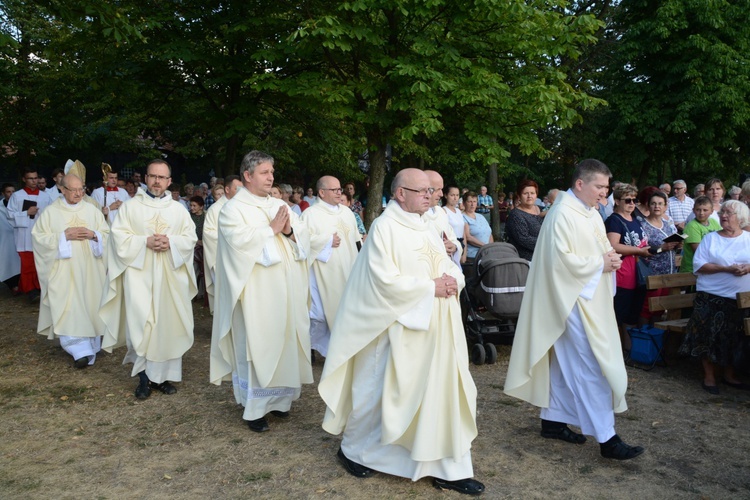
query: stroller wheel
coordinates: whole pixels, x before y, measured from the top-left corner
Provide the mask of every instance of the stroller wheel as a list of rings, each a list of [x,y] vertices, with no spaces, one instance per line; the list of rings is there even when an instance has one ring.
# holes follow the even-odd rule
[[[486,364],[495,364],[497,360],[497,351],[495,345],[491,343],[487,343],[484,345],[486,352]]]
[[[471,361],[476,365],[481,365],[485,363],[485,357],[486,355],[484,346],[478,343],[473,346],[471,354]]]

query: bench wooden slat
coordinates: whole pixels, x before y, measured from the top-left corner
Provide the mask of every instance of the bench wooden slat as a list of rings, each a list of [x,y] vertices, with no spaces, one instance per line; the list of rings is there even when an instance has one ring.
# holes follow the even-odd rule
[[[749,308],[750,308],[750,291],[746,291],[748,292],[741,292],[737,293],[738,308],[742,309]]]
[[[683,294],[676,294],[649,298],[649,310],[652,312],[680,309],[692,307],[694,301],[695,295],[694,293],[687,293]]]
[[[689,319],[688,317],[683,319],[657,322],[653,323],[655,327],[660,329],[683,334],[686,333],[686,329]]]
[[[750,318],[745,318],[744,321],[745,336],[750,336]]]
[[[672,274],[658,275],[647,276],[647,288],[651,290],[663,288],[668,288],[692,286],[696,284],[696,276],[691,273],[676,273]]]

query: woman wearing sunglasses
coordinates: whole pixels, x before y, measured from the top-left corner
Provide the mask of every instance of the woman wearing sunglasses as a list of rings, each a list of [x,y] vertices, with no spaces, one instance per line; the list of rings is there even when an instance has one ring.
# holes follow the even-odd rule
[[[615,313],[619,329],[623,349],[629,352],[631,345],[627,328],[638,324],[640,312],[646,295],[646,287],[637,285],[636,257],[650,257],[647,239],[640,223],[634,214],[637,200],[638,192],[635,186],[628,184],[620,184],[614,191],[614,208],[613,213],[605,222],[607,236],[615,251],[622,255],[622,265],[616,274],[617,288],[614,300]]]

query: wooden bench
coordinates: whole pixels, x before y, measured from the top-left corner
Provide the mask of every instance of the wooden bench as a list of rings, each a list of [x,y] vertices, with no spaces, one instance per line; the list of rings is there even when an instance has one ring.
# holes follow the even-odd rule
[[[744,292],[739,292],[737,295],[738,308],[742,310],[750,308],[750,291],[746,291]],[[744,320],[744,330],[746,336],[750,336],[750,317],[746,317]]]
[[[666,311],[666,320],[654,322],[656,328],[684,335],[689,318],[684,318],[683,310],[692,308],[695,296],[694,292],[689,291],[687,287],[694,287],[697,278],[691,273],[676,273],[664,275],[655,275],[647,277],[647,290],[669,288],[669,295],[649,298],[649,311],[654,312]]]

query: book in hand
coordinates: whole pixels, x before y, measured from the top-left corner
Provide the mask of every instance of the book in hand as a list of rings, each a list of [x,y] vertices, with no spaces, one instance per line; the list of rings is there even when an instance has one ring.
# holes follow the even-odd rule
[[[683,234],[676,233],[669,236],[663,240],[663,242],[668,243],[680,243],[684,241],[687,237],[687,235]]]
[[[25,199],[22,206],[22,211],[25,212],[31,207],[33,207],[37,206],[37,201]],[[35,216],[33,215],[28,216],[33,219]]]

